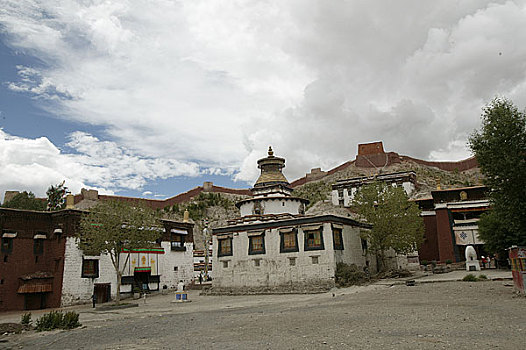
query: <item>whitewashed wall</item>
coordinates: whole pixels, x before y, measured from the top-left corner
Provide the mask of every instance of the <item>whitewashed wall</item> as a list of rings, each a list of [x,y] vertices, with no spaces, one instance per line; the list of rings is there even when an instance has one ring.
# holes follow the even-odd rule
[[[160,270],[160,288],[162,289],[164,285],[171,289],[176,288],[179,281],[183,280],[186,285],[190,283],[193,277],[193,243],[185,243],[186,251],[171,251],[170,242],[160,242],[166,253],[162,255]],[[177,271],[173,268],[177,266]]]
[[[279,229],[265,230],[265,254],[248,255],[249,239],[246,231],[233,234],[233,256],[217,257],[218,247],[217,235],[213,237],[213,257],[214,275],[213,286],[221,288],[268,287],[290,286],[296,284],[315,285],[334,282],[334,276],[337,261],[356,264],[360,266],[365,265],[365,258],[362,253],[359,229],[345,225],[343,232],[345,251],[336,253],[333,248],[332,228],[330,223],[323,223],[323,231],[324,250],[304,251],[304,231],[299,227],[298,232],[298,238],[299,252],[280,253],[280,238]],[[290,258],[296,258],[295,266],[290,266]],[[254,260],[260,259],[260,266],[256,266]],[[313,257],[317,257],[319,263],[313,263]],[[228,262],[228,267],[224,267],[224,261]]]
[[[117,286],[117,279],[115,270],[108,255],[93,256],[85,256],[86,259],[99,259],[99,278],[82,278],[82,268],[83,252],[77,247],[77,239],[72,237],[67,237],[66,242],[62,290],[61,305],[64,306],[81,303],[91,302],[91,297],[94,291],[94,283],[111,283],[111,297],[115,297]]]
[[[264,214],[284,214],[282,213],[298,214],[301,203],[301,201],[294,199],[271,199],[271,197],[260,199],[261,206]],[[248,201],[244,203],[240,207],[240,212],[241,216],[253,215],[253,211],[254,205],[257,200],[252,201]]]

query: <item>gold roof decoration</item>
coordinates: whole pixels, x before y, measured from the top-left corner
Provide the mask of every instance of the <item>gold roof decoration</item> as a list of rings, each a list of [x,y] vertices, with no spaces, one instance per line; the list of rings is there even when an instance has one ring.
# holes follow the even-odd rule
[[[254,186],[264,186],[268,184],[273,184],[280,183],[285,185],[289,185],[289,183],[285,176],[283,175],[282,170],[285,166],[285,158],[275,157],[271,146],[269,146],[268,152],[268,156],[264,158],[258,160],[258,166],[261,170],[261,173]]]

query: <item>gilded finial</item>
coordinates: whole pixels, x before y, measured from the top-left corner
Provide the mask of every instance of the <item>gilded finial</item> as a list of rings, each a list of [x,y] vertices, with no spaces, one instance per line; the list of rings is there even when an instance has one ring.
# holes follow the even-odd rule
[[[272,157],[274,153],[271,146],[269,146],[268,152],[268,156]]]
[[[441,190],[441,187],[440,178],[436,180],[436,188],[437,190]]]

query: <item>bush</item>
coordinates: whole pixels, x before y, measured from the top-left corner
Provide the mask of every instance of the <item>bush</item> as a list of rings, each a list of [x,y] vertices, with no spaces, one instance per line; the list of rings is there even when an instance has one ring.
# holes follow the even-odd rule
[[[62,325],[61,329],[72,329],[81,326],[80,322],[79,321],[79,314],[73,311],[69,311],[71,312],[66,312],[63,317]]]
[[[452,260],[448,259],[446,259],[445,262],[447,265],[452,264]]]
[[[478,276],[478,280],[488,280],[488,277],[486,275],[482,274]]]
[[[462,280],[462,281],[471,282],[475,282],[477,281],[477,277],[476,276],[472,274],[469,274],[465,276]]]
[[[337,285],[341,287],[353,285],[359,285],[369,280],[369,279],[366,273],[362,271],[354,264],[349,265],[344,263],[338,263],[336,268],[335,279]]]
[[[30,313],[26,313],[21,316],[21,324],[24,325],[30,325],[32,322],[31,318],[32,314],[29,312]]]
[[[426,260],[422,260],[421,263],[421,265],[426,266],[430,263]]]
[[[47,331],[59,328],[62,329],[70,329],[75,328],[81,326],[79,322],[79,314],[73,311],[68,312],[65,314],[59,311],[52,311],[51,313],[45,314],[39,318],[36,322],[36,330],[40,332],[41,331]]]

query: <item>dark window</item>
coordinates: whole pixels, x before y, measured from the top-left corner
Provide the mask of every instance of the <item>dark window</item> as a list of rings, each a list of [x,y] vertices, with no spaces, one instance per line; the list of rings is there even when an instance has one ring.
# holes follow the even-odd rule
[[[82,277],[85,278],[98,278],[99,276],[99,260],[97,259],[83,259],[82,266]]]
[[[250,236],[249,239],[249,255],[258,254],[265,254],[265,252],[264,235],[262,234],[260,235],[254,236]]]
[[[281,253],[290,252],[297,252],[298,250],[297,230],[295,229],[289,232],[280,232],[281,239],[280,250]]]
[[[344,248],[343,244],[342,229],[340,228],[334,228],[333,226],[333,246],[334,250],[343,250]]]
[[[291,266],[295,266],[296,264],[296,258],[289,258],[289,265]]]
[[[321,228],[314,230],[310,230],[304,231],[305,239],[305,250],[323,250],[324,248],[322,232]]]
[[[367,252],[368,246],[367,240],[362,238],[361,241],[362,250],[365,254],[366,250]]]
[[[6,253],[10,253],[12,252],[13,244],[13,238],[2,238],[1,243],[1,252]]]
[[[231,256],[232,254],[232,238],[228,237],[230,238],[226,238],[218,239],[218,256]]]
[[[35,255],[39,255],[43,254],[44,248],[44,239],[34,239],[34,253]]]
[[[185,241],[185,237],[182,235],[172,234],[171,239],[171,250],[180,250],[178,251],[186,250],[186,248],[184,245]]]

